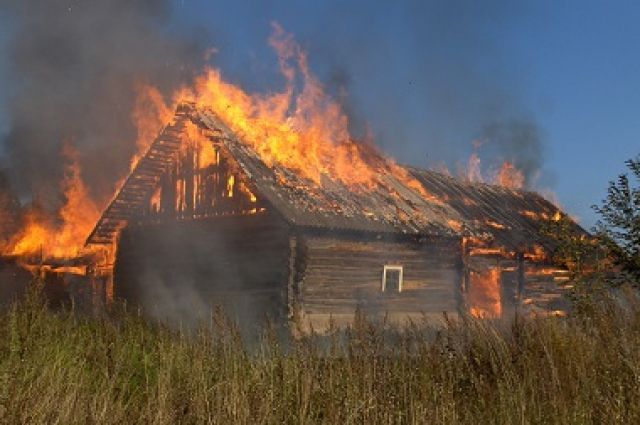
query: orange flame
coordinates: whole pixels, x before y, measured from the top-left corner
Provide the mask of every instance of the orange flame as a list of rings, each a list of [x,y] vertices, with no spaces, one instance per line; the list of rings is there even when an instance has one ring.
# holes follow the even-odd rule
[[[491,269],[480,271],[470,271],[470,283],[468,293],[468,301],[470,308],[470,312],[474,317],[483,318],[495,318],[500,317],[502,313],[502,309],[500,287],[500,268],[489,268]]]
[[[171,121],[175,109],[166,104],[161,93],[157,88],[143,84],[136,85],[136,99],[131,118],[137,130],[136,151],[131,161],[130,169],[133,169],[138,161],[144,154],[155,139],[160,129],[165,125]]]
[[[82,248],[86,237],[93,227],[100,215],[100,211],[92,201],[82,180],[77,152],[67,146],[62,154],[70,160],[61,186],[65,197],[65,203],[58,213],[58,220],[51,220],[34,210],[29,211],[26,216],[24,228],[9,243],[8,255],[32,255],[41,253],[45,257],[68,258],[77,255]]]
[[[234,195],[235,178],[234,175],[230,175],[227,182],[227,194],[229,198],[233,197]]]
[[[545,248],[537,244],[535,244],[532,248],[532,249],[527,252],[523,253],[525,258],[531,261],[542,261],[546,259],[547,258],[547,254]]]
[[[348,128],[348,120],[340,105],[326,94],[321,84],[309,69],[306,52],[278,25],[274,23],[274,32],[268,42],[277,52],[281,72],[286,82],[284,90],[275,93],[253,95],[224,80],[219,70],[210,68],[197,78],[192,88],[184,88],[174,97],[195,102],[199,108],[212,110],[227,126],[258,153],[268,166],[278,164],[295,171],[301,176],[320,186],[324,179],[334,179],[356,190],[367,190],[383,184],[378,177],[381,172],[392,174],[425,197],[436,200],[426,192],[423,186],[404,169],[388,159],[381,160],[372,146],[359,144],[351,138]]]
[[[491,170],[483,172],[482,162],[477,152],[473,152],[470,156],[467,162],[466,167],[462,167],[460,174],[466,180],[473,183],[488,183],[502,186],[507,188],[516,190],[524,188],[525,184],[525,178],[523,173],[510,161],[504,161],[498,170]]]
[[[524,187],[525,179],[523,173],[519,170],[509,161],[504,161],[500,169],[495,178],[495,183],[501,186],[512,189],[521,189]]]

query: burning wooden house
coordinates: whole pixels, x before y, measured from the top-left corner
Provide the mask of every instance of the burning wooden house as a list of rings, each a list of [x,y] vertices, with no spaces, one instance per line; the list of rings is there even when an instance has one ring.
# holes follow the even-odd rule
[[[279,322],[296,322],[306,328],[324,329],[332,319],[338,325],[351,322],[357,309],[397,321],[468,311],[481,317],[499,317],[520,308],[524,311],[559,311],[564,271],[546,266],[554,244],[540,235],[544,220],[560,213],[557,208],[537,194],[488,185],[467,183],[435,172],[398,166],[363,146],[359,154],[372,166],[364,170],[345,162],[355,177],[353,184],[332,176],[330,170],[317,170],[317,176],[298,172],[277,161],[269,161],[237,131],[232,131],[213,111],[183,102],[170,123],[141,158],[96,225],[86,243],[117,253],[97,273],[114,274],[106,290],[107,296],[123,298],[160,317],[186,320],[221,304],[231,315],[260,324],[266,315]]]

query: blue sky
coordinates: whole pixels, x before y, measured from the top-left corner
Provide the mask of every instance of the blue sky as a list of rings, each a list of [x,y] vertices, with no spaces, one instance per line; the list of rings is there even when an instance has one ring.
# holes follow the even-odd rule
[[[366,127],[372,129],[380,147],[400,161],[422,166],[443,162],[455,169],[457,162],[465,161],[472,150],[472,141],[482,136],[486,125],[513,121],[531,123],[540,142],[522,148],[523,161],[530,159],[539,172],[537,187],[553,189],[563,206],[589,228],[596,219],[590,207],[605,195],[607,182],[624,170],[624,161],[640,153],[640,24],[640,2],[625,1],[540,1],[518,2],[504,0],[412,1],[272,1],[168,0],[175,10],[166,30],[219,49],[211,64],[220,67],[226,77],[252,91],[267,91],[280,85],[275,56],[266,43],[273,21],[279,22],[309,52],[312,69],[333,93],[346,92],[345,104],[357,133]],[[2,41],[7,25],[0,15],[0,132],[3,126],[4,104],[11,87],[6,84],[6,55]],[[491,162],[491,147],[479,153]],[[518,151],[517,142],[508,146],[508,152]]]
[[[623,161],[640,153],[640,58],[640,28],[637,21],[640,16],[640,2],[587,2],[581,7],[560,7],[540,20],[532,22],[527,31],[517,35],[516,42],[531,53],[524,58],[529,75],[531,96],[537,98],[536,111],[548,135],[549,154],[546,166],[558,176],[555,189],[564,205],[571,211],[579,215],[588,224],[594,220],[588,206],[605,195],[605,182],[621,171]]]

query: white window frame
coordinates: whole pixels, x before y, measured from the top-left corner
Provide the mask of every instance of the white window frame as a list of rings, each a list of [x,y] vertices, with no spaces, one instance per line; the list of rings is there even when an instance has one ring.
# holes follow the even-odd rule
[[[381,289],[384,294],[386,292],[386,288],[387,272],[390,271],[399,271],[398,293],[402,292],[403,280],[403,265],[384,265],[382,279],[382,285]]]

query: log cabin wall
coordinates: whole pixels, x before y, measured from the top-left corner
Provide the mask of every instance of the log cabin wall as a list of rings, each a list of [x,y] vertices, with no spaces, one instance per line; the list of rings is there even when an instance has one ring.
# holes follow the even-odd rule
[[[254,332],[264,325],[267,316],[276,321],[285,323],[287,315],[287,290],[290,254],[289,228],[276,216],[266,212],[247,216],[225,216],[195,220],[173,221],[160,224],[133,225],[125,229],[121,235],[115,267],[115,295],[131,304],[140,306],[147,315],[173,323],[191,323],[201,319],[208,319],[214,307],[219,305],[248,332]]]
[[[465,280],[463,286],[463,294],[464,302],[468,311],[476,316],[488,318],[511,318],[517,313],[527,316],[534,315],[565,314],[568,310],[569,306],[565,296],[571,285],[569,272],[565,269],[542,262],[527,261],[522,255],[518,255],[514,258],[505,258],[498,256],[480,255],[478,256],[465,256]],[[489,271],[496,271],[493,275],[495,281],[491,282]]]
[[[523,262],[523,274],[524,284],[522,287],[521,297],[522,313],[530,315],[565,315],[569,308],[569,304],[565,294],[571,289],[570,271],[560,268],[528,261]]]
[[[471,256],[465,255],[464,260],[465,268],[463,288],[463,297],[466,310],[476,317],[491,318],[508,318],[513,317],[518,309],[520,297],[520,286],[522,286],[520,261],[516,259],[506,259],[499,256],[487,255],[481,255]]]
[[[461,261],[459,242],[455,239],[432,239],[421,242],[412,241],[371,239],[363,236],[344,236],[339,233],[312,235],[307,233],[300,235],[297,243],[296,278],[297,285],[295,309],[297,323],[305,330],[313,329],[320,332],[327,329],[331,321],[337,326],[343,326],[352,322],[357,309],[368,315],[380,318],[384,316],[392,322],[401,323],[410,319],[419,321],[426,317],[442,318],[442,313],[457,314],[460,303]],[[403,269],[402,291],[382,292],[383,269],[385,265],[401,265]]]

